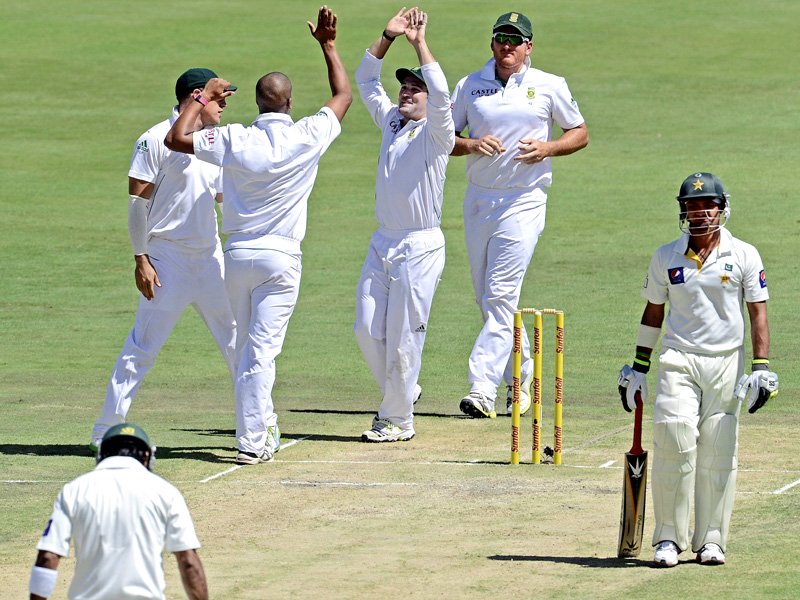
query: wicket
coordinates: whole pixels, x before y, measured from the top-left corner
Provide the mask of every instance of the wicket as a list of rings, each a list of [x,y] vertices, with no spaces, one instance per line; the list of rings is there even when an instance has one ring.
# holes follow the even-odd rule
[[[564,311],[557,309],[546,309],[525,308],[515,311],[513,341],[513,383],[511,464],[519,464],[520,444],[520,392],[522,367],[522,338],[523,314],[534,314],[534,327],[532,355],[534,367],[531,389],[532,401],[532,464],[541,464],[541,448],[540,444],[542,409],[542,392],[541,388],[542,370],[542,333],[543,315],[554,315],[556,324],[555,355],[554,424],[553,464],[558,465],[562,464],[562,443],[563,369],[564,347]]]

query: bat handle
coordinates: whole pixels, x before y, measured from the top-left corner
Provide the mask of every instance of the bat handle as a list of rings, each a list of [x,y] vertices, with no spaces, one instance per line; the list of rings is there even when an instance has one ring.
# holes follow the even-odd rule
[[[634,427],[633,444],[630,452],[635,455],[642,454],[644,451],[641,444],[642,432],[643,408],[643,404],[640,392],[637,391],[635,395],[636,407],[634,417]]]

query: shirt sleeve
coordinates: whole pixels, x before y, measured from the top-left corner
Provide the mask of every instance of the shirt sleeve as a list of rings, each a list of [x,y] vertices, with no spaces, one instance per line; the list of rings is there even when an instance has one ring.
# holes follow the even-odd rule
[[[448,153],[453,149],[455,142],[455,132],[452,113],[450,105],[450,96],[446,78],[439,63],[423,64],[421,68],[428,88],[428,93],[426,117],[431,137]]]
[[[555,121],[563,130],[572,129],[584,123],[584,119],[571,93],[565,80],[562,77],[560,85],[555,90],[553,102],[553,117]]]
[[[322,155],[341,132],[341,125],[333,110],[326,106],[323,106],[318,113],[299,120],[293,128],[293,134],[298,135],[305,139],[292,141],[299,145],[304,140],[309,145],[314,145],[319,147],[319,155]]]
[[[200,548],[200,543],[197,537],[188,507],[183,497],[177,489],[173,489],[173,497],[170,503],[166,531],[165,547],[166,551],[171,553]]]
[[[138,138],[135,145],[131,159],[131,163],[128,175],[133,178],[151,183],[155,182],[159,171],[162,157],[160,151],[161,145],[149,131]]]
[[[378,127],[382,127],[385,119],[394,106],[385,91],[380,81],[380,77],[383,61],[373,56],[370,52],[366,51],[355,73],[355,78],[361,99],[373,120]]]
[[[666,269],[664,268],[660,259],[660,252],[656,252],[652,257],[644,283],[642,288],[641,295],[651,303],[659,305],[665,304],[668,300],[668,289],[666,275]]]
[[[463,96],[463,89],[465,86],[467,78],[463,77],[456,85],[453,91],[451,98],[452,117],[455,131],[460,133],[468,126],[467,119],[467,111],[466,100]]]
[[[37,546],[37,550],[48,551],[63,557],[69,556],[69,548],[72,535],[72,524],[68,514],[64,499],[64,491],[62,490],[58,495],[54,505],[53,512],[44,530]]]
[[[231,133],[229,126],[207,128],[193,133],[193,147],[195,156],[199,159],[218,166],[223,166],[226,158],[229,153]]]
[[[751,303],[765,301],[769,299],[765,270],[760,255],[755,247],[748,244],[745,248],[743,264],[742,285],[744,292],[744,300]]]

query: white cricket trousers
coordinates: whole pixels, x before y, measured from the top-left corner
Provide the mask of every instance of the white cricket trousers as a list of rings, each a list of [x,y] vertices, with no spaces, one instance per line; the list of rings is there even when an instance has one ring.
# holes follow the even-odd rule
[[[380,229],[373,234],[357,288],[355,330],[357,341],[382,394],[378,417],[387,420],[404,429],[413,429],[413,414],[414,390],[420,374],[422,353],[427,331],[431,306],[445,263],[445,239],[439,227],[422,230],[403,231]]]
[[[704,544],[714,542],[725,551],[734,500],[737,469],[738,421],[740,402],[733,395],[735,384],[743,370],[743,351],[739,349],[724,354],[708,355],[696,354],[665,347],[659,358],[659,372],[654,408],[654,456],[651,481],[655,521],[653,544],[671,539],[682,550],[689,548],[689,522],[692,496],[694,496],[694,533],[690,544],[694,552],[698,552]]]
[[[258,454],[262,453],[265,447],[268,427],[276,425],[278,418],[274,411],[272,392],[276,374],[275,359],[281,352],[289,322],[298,298],[302,267],[300,255],[275,250],[238,248],[225,250],[226,283],[237,326],[235,398],[236,416],[236,435],[239,450]]]
[[[149,255],[162,287],[156,287],[154,298],[149,301],[140,296],[134,324],[115,363],[108,385],[102,413],[94,425],[92,440],[99,438],[113,425],[124,422],[132,402],[142,381],[154,364],[157,356],[180,317],[189,305],[193,306],[208,327],[227,364],[232,380],[235,374],[235,324],[224,282],[222,252],[219,246],[213,251],[196,252],[162,239],[154,238],[149,241]]]
[[[512,361],[513,315],[518,306],[523,280],[539,238],[545,226],[546,193],[543,189],[523,190],[491,190],[470,185],[467,190],[463,205],[466,243],[475,295],[484,323],[470,355],[468,376],[471,390],[495,399],[498,387],[504,379],[510,385],[512,381]],[[529,337],[523,328],[522,369],[523,382],[531,378],[532,372]]]

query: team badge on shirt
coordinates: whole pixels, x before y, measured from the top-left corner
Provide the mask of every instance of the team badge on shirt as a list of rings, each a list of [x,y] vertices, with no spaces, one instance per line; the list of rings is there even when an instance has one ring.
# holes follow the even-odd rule
[[[676,267],[668,269],[668,274],[670,283],[674,285],[677,284],[683,284],[685,281],[684,276],[683,267]]]
[[[416,133],[416,128],[410,131],[408,135],[408,140],[410,140],[414,138]]]
[[[725,271],[732,272],[733,270],[733,266],[732,264],[728,264],[726,263],[724,267]]]
[[[725,286],[730,283],[730,276],[726,273],[725,273],[721,275],[721,283],[724,287]]]
[[[530,87],[528,88],[527,89],[527,99],[531,100],[535,98],[535,88],[531,87]]]
[[[765,274],[765,270],[761,270],[759,273],[759,283],[761,288],[766,288],[767,286],[766,278]]]

